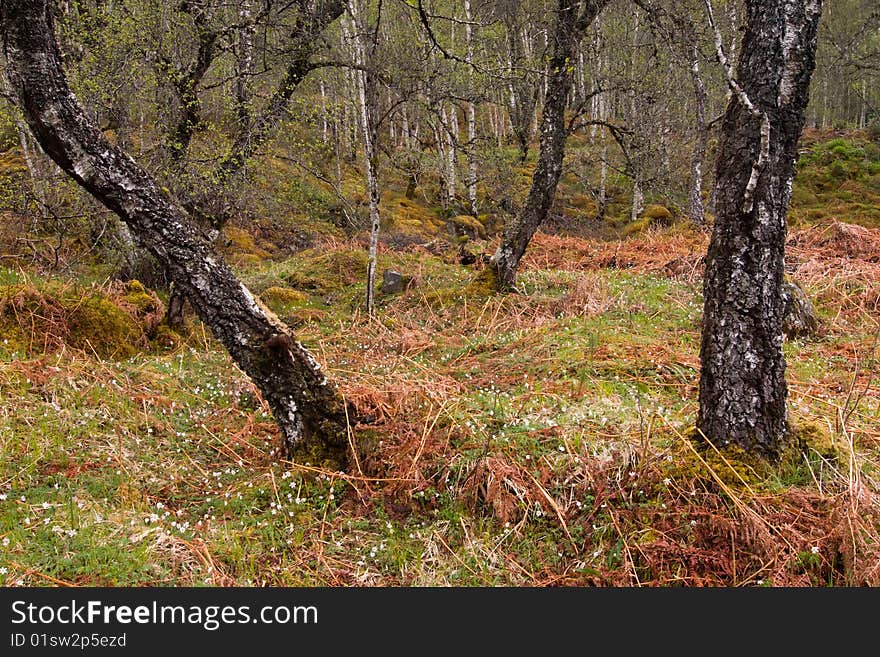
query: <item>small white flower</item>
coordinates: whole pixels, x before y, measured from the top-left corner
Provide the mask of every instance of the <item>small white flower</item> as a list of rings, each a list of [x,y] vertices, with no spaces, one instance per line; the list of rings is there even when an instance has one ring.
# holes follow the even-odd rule
[[[8,569],[5,567],[0,567],[0,575],[5,575],[8,573]]]
[[[9,545],[10,541],[8,537],[4,537],[2,540],[2,543],[3,547],[7,547]]]
[[[7,494],[0,494],[0,501],[5,501],[7,498]]]
[[[819,554],[820,550],[819,546],[812,546],[811,549],[812,554]]]

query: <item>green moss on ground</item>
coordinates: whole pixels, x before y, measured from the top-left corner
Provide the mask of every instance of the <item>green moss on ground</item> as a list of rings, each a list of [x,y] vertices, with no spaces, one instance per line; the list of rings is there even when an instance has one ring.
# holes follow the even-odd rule
[[[139,281],[113,284],[106,289],[65,285],[54,282],[37,280],[0,287],[0,347],[2,351],[30,357],[70,347],[100,358],[125,359],[150,347],[150,340],[157,336],[165,311],[164,305],[154,291],[147,290]]]

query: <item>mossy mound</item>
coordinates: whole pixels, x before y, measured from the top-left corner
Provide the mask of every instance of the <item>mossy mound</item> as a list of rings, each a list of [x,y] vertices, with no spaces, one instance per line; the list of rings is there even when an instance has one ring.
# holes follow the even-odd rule
[[[800,158],[798,164],[798,172],[794,182],[789,219],[791,224],[811,223],[827,220],[844,220],[850,224],[858,224],[869,228],[880,227],[880,146],[861,136],[855,134],[846,138],[840,137],[822,142],[811,142],[808,137],[804,141],[808,147]]]
[[[407,198],[394,197],[385,202],[389,212],[384,213],[386,229],[396,229],[418,235],[429,236],[437,235],[444,226],[444,220],[430,209]]]
[[[840,457],[840,449],[830,428],[815,421],[803,420],[791,421],[789,430],[793,446],[798,450],[798,458],[802,453],[807,455],[814,454],[825,460],[836,462]]]
[[[448,228],[453,237],[465,237],[469,239],[486,239],[488,235],[486,227],[479,219],[469,215],[457,215],[452,217],[448,221]]]
[[[830,428],[814,421],[794,420],[790,422],[778,459],[770,461],[735,444],[718,447],[707,444],[695,427],[684,433],[692,448],[664,466],[664,471],[673,479],[698,478],[705,483],[717,486],[729,487],[732,492],[761,493],[776,490],[781,486],[786,486],[810,480],[809,466],[804,465],[819,459],[833,463],[838,462],[842,453]]]
[[[71,347],[101,358],[112,359],[124,359],[150,347],[150,339],[156,336],[164,313],[164,306],[154,292],[146,290],[138,281],[117,283],[106,289],[67,287],[52,283],[39,284],[25,283],[0,287],[0,350],[30,357]]]
[[[651,224],[650,220],[646,219],[641,219],[634,222],[632,222],[624,226],[621,232],[621,236],[624,237],[639,235],[647,231]]]
[[[647,206],[640,216],[642,219],[646,219],[653,223],[667,225],[671,223],[674,217],[672,211],[663,205],[652,204],[652,205]]]
[[[468,284],[465,289],[467,296],[487,298],[502,289],[502,285],[496,269],[491,264],[480,271]]]
[[[662,205],[648,205],[639,216],[639,220],[626,224],[623,228],[621,234],[624,237],[640,234],[655,226],[670,226],[674,221],[674,214],[670,209]]]
[[[229,256],[231,261],[240,265],[249,265],[271,257],[271,252],[257,244],[253,235],[244,229],[234,226],[225,226],[224,231],[225,237],[224,250]]]
[[[138,321],[147,337],[151,340],[155,337],[159,326],[164,319],[166,309],[164,304],[154,290],[148,290],[139,280],[132,280],[125,283],[118,283],[110,287],[111,297],[115,303]]]
[[[159,347],[170,351],[178,348],[183,345],[184,341],[183,337],[166,323],[161,323],[157,328],[155,333],[152,338],[152,342]]]
[[[314,294],[324,295],[337,291],[365,280],[367,268],[367,253],[359,250],[327,250],[311,249],[300,254],[293,260],[295,269],[282,277],[289,287]]]
[[[268,288],[259,294],[261,300],[274,312],[278,314],[284,314],[295,308],[307,304],[310,298],[309,295],[301,291],[286,287],[277,286],[273,286]]]
[[[86,351],[102,358],[127,358],[146,345],[145,335],[135,318],[117,305],[106,294],[97,291],[55,287],[40,289],[27,284],[0,287],[0,337],[4,350],[21,353],[31,357],[41,353],[57,351],[66,346]]]

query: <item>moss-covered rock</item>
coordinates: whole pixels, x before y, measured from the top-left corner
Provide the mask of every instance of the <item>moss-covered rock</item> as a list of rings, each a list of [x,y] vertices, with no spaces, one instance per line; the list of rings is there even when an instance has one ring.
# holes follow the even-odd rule
[[[395,197],[388,199],[386,206],[390,210],[384,215],[387,229],[395,228],[419,235],[430,236],[436,235],[444,223],[443,219],[430,209],[410,199]]]
[[[814,306],[802,288],[796,281],[786,280],[783,284],[783,333],[789,340],[815,334],[819,326],[818,318]]]
[[[485,225],[478,219],[469,215],[457,215],[452,217],[448,221],[448,228],[450,233],[455,237],[465,236],[469,239],[486,239],[487,235],[487,231]]]
[[[674,221],[674,215],[670,209],[664,206],[654,204],[646,207],[636,221],[625,223],[621,231],[621,236],[626,237],[640,234],[655,226],[670,226]],[[615,228],[615,222],[611,221],[610,224]],[[628,216],[623,219],[628,222]]]
[[[640,218],[645,219],[654,224],[667,225],[673,222],[674,215],[668,208],[662,205],[654,204],[647,206],[641,214]]]

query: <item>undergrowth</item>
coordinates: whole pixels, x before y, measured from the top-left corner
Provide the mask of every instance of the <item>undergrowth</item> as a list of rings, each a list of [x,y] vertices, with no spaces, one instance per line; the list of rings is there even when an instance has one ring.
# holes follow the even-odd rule
[[[880,401],[875,385],[880,270],[878,231],[830,220],[791,232],[788,266],[816,304],[822,324],[817,336],[786,343],[793,446],[781,464],[766,469],[739,453],[698,446],[691,431],[696,415],[704,233],[674,226],[611,243],[538,233],[524,262],[520,294],[468,294],[476,269],[459,264],[456,250],[418,243],[380,251],[380,269],[397,268],[413,281],[402,293],[378,294],[376,318],[363,315],[363,246],[336,239],[287,259],[237,264],[249,285],[292,323],[348,399],[372,422],[353,431],[364,450],[345,473],[282,461],[278,431],[256,389],[200,326],[160,349],[148,338],[146,300],[159,297],[134,285],[84,289],[2,271],[4,334],[17,337],[0,352],[0,579],[4,585],[643,585],[810,586],[880,584],[877,478]],[[76,342],[73,316],[93,298],[110,304],[138,328],[127,352]],[[492,242],[473,241],[489,253]],[[41,336],[23,345],[21,335]]]

